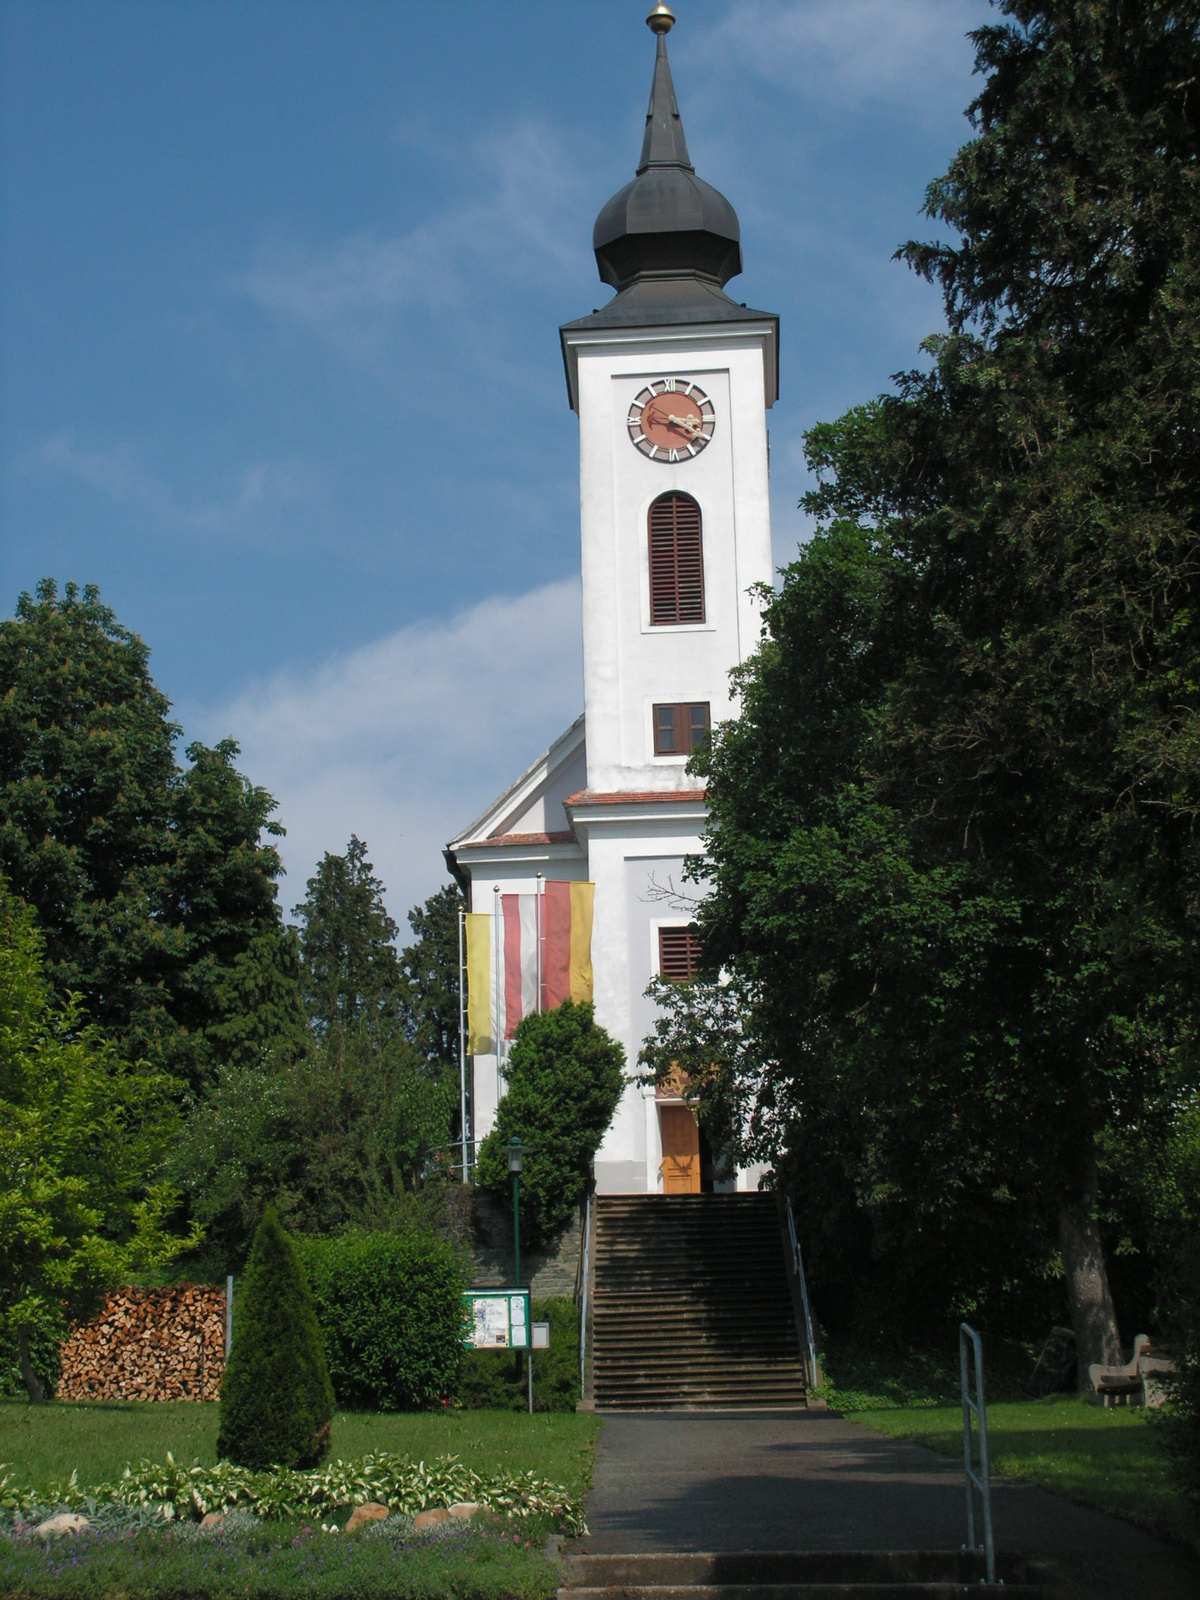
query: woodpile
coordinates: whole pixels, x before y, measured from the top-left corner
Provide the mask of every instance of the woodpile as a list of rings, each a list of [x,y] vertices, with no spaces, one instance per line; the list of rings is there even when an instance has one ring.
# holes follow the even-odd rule
[[[226,1291],[217,1287],[184,1285],[159,1289],[126,1288],[112,1293],[103,1312],[90,1323],[75,1328],[63,1347],[57,1397],[70,1400],[111,1399],[156,1401],[217,1400],[224,1363]]]

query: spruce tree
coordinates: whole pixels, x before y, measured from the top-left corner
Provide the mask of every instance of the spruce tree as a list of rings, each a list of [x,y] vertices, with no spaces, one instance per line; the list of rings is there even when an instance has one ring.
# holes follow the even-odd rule
[[[273,1203],[267,1205],[257,1230],[235,1308],[235,1338],[221,1387],[218,1451],[219,1457],[256,1470],[275,1465],[297,1468],[316,1466],[328,1452],[334,1399],[321,1334],[305,1276],[291,1240],[281,1226]]]
[[[304,999],[310,1020],[318,1036],[335,1038],[361,1023],[381,1028],[385,1033],[398,1030],[403,982],[396,942],[398,929],[383,903],[383,883],[375,876],[365,842],[352,835],[344,856],[327,852],[307,884],[306,899],[292,911],[299,921]]]

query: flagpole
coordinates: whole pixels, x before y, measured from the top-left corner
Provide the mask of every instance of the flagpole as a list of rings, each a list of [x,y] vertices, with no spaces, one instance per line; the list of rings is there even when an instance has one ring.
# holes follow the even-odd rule
[[[460,1033],[460,1122],[462,1169],[462,1184],[469,1182],[468,1161],[466,1066],[467,1051],[466,1046],[466,982],[464,956],[464,941],[465,911],[460,909],[458,916],[460,999],[459,1011]]]
[[[542,1009],[542,906],[543,874],[539,871],[536,876],[535,899],[535,924],[536,978],[536,1009],[540,1013]]]

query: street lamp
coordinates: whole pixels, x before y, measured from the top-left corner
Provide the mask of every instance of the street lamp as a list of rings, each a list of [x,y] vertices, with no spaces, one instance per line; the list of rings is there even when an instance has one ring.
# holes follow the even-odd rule
[[[518,1287],[521,1281],[520,1266],[519,1191],[519,1181],[523,1166],[524,1149],[522,1139],[514,1134],[508,1143],[507,1150],[508,1168],[512,1176],[513,1203],[514,1253],[514,1281]]]

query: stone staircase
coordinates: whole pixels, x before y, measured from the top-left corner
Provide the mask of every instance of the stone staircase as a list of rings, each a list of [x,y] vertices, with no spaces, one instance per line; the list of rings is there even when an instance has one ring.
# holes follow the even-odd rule
[[[597,1410],[795,1408],[806,1404],[805,1380],[783,1241],[774,1197],[769,1194],[717,1194],[713,1195],[597,1197],[592,1331],[594,1404]]]
[[[558,1600],[869,1600],[961,1600],[982,1594],[1003,1594],[1013,1600],[1052,1600],[1059,1591],[1053,1566],[1041,1559],[1007,1554],[997,1556],[997,1576],[1004,1587],[985,1586],[981,1552],[898,1551],[748,1552],[744,1553],[623,1555],[573,1555],[566,1560],[565,1585],[558,1592]]]

